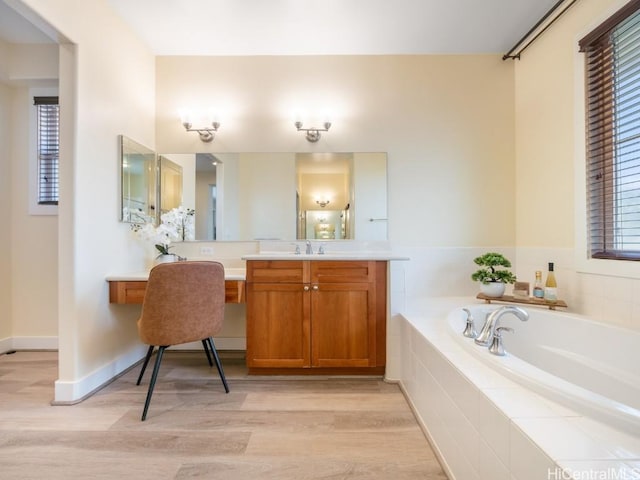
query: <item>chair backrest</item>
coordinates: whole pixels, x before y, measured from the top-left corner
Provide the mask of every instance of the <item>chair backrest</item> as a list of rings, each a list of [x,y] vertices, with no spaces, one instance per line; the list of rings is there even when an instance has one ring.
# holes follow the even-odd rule
[[[150,272],[143,302],[141,315],[138,321],[138,329],[141,340],[148,345],[165,346],[197,341],[214,336],[221,330],[224,318],[225,292],[224,267],[219,262],[203,261],[184,261],[157,265]]]

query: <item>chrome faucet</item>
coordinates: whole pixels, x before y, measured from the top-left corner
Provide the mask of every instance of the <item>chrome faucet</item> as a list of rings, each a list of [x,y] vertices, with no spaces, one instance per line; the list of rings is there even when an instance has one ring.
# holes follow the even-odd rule
[[[510,313],[516,316],[520,321],[527,321],[529,317],[528,313],[520,307],[512,306],[503,306],[492,312],[487,318],[481,331],[475,339],[475,343],[482,346],[488,346],[492,341],[495,334],[499,319],[504,315]]]
[[[466,321],[466,325],[463,334],[465,337],[474,339],[478,336],[474,326],[474,320],[472,315],[469,309],[464,308],[462,309],[467,315]]]
[[[306,242],[306,249],[305,253],[308,254],[313,254],[313,251],[311,242],[308,239]]]
[[[489,347],[489,352],[495,355],[501,356],[505,356],[505,351],[503,345],[501,332],[504,331],[514,332],[514,329],[509,327],[504,327],[500,326],[495,328],[495,331],[491,343]]]

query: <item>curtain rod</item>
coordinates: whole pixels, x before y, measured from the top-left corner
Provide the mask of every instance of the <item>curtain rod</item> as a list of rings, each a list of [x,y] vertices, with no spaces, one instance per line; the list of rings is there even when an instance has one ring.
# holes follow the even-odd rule
[[[574,4],[579,0],[571,0],[566,7],[553,18],[534,36],[520,49],[514,55],[514,53],[523,42],[534,32],[552,15],[556,12],[561,5],[568,0],[559,0],[523,37],[502,57],[503,61],[509,59],[519,59],[523,51],[527,48]]]

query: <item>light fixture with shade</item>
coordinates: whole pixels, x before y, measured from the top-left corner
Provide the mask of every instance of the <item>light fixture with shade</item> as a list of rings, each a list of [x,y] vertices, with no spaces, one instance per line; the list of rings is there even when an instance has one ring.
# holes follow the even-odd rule
[[[326,207],[330,202],[330,200],[328,199],[316,199],[316,203],[322,208]]]

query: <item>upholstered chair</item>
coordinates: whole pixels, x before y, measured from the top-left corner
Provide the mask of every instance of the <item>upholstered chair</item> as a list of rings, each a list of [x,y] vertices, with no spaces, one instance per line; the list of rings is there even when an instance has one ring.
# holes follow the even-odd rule
[[[224,318],[225,292],[224,267],[219,262],[203,261],[185,261],[157,265],[151,270],[144,297],[141,315],[137,323],[140,339],[149,346],[137,383],[139,385],[155,347],[159,347],[141,419],[145,421],[165,349],[172,345],[177,345],[201,340],[210,366],[213,366],[212,356],[227,394],[229,389],[218,354],[212,338],[221,330]]]

